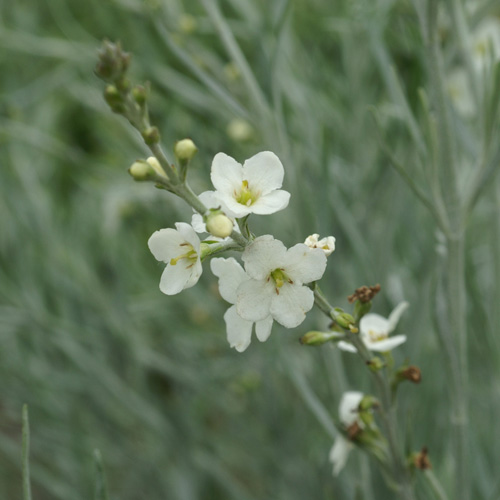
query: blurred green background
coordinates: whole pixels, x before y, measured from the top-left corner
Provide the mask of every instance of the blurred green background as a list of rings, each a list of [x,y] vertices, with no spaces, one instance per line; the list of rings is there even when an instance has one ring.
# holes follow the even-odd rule
[[[374,310],[386,316],[402,298],[411,302],[397,332],[408,334],[408,342],[394,353],[399,363],[408,357],[423,370],[423,384],[404,387],[400,409],[401,428],[415,450],[427,444],[435,471],[447,488],[453,479],[446,376],[433,318],[433,299],[443,249],[433,221],[388,163],[369,111],[372,105],[383,111],[384,138],[405,162],[417,154],[405,124],[406,110],[395,82],[399,82],[411,108],[419,118],[418,88],[426,85],[425,61],[415,13],[409,2],[396,0],[275,0],[223,0],[218,3],[224,19],[218,23],[211,1],[149,0],[24,0],[0,3],[0,388],[0,499],[21,498],[21,406],[30,405],[33,497],[37,500],[92,498],[94,483],[93,449],[102,451],[112,500],[306,499],[391,498],[377,470],[359,453],[353,453],[340,477],[333,479],[327,457],[335,432],[331,421],[343,390],[371,390],[368,375],[355,357],[328,346],[313,349],[301,346],[297,339],[309,329],[327,326],[316,311],[294,332],[276,325],[266,345],[255,341],[243,355],[228,348],[222,315],[225,309],[207,265],[199,285],[169,298],[157,289],[163,266],[152,257],[146,243],[153,231],[191,218],[191,209],[170,195],[132,181],[125,170],[136,159],[148,156],[139,136],[123,118],[109,112],[102,98],[103,84],[92,74],[101,39],[119,40],[133,55],[132,76],[152,83],[151,113],[170,158],[174,141],[190,136],[200,148],[189,175],[196,192],[208,189],[211,158],[221,150],[241,161],[266,148],[277,153],[285,166],[285,188],[293,194],[287,211],[250,221],[257,234],[272,233],[290,246],[314,232],[338,238],[322,287],[334,304],[348,308],[346,297],[359,285],[379,283],[383,286]],[[472,470],[475,498],[499,498],[495,469],[500,459],[499,442],[500,382],[499,378],[500,266],[499,188],[497,180],[487,188],[470,222],[467,244],[467,305],[470,319]],[[460,155],[465,166],[471,164],[479,144],[476,122],[457,119],[457,130],[464,139]],[[242,51],[231,51],[228,38],[234,37]]]

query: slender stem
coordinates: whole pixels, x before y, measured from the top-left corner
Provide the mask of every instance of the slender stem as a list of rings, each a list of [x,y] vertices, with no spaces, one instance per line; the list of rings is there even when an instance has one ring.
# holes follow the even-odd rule
[[[108,494],[102,459],[100,451],[97,448],[94,452],[94,461],[96,469],[96,478],[94,498],[96,500],[109,500],[109,496]]]
[[[437,500],[449,500],[442,486],[437,478],[431,469],[424,470],[424,477],[428,482]]]
[[[180,185],[173,188],[175,193],[187,203],[197,212],[203,216],[208,210],[208,209],[201,201],[192,190],[189,185],[185,183]]]
[[[29,470],[29,454],[30,438],[29,425],[28,408],[26,404],[22,407],[22,473],[23,495],[23,500],[31,500],[32,497],[31,494],[30,475]]]
[[[411,479],[407,470],[398,441],[395,410],[392,403],[390,384],[386,376],[380,371],[371,371],[374,380],[378,390],[381,405],[380,412],[388,440],[394,478],[399,487],[399,492],[403,500],[415,500]],[[334,307],[330,305],[328,301],[316,284],[313,287],[315,301],[315,305],[326,315],[330,318],[335,318],[338,314]],[[365,363],[369,362],[373,357],[371,353],[365,345],[358,334],[346,331],[347,339],[351,341],[357,350],[358,354]]]
[[[470,484],[468,448],[468,369],[467,344],[464,262],[464,235],[457,235],[456,237],[448,241],[448,257],[446,265],[446,281],[447,317],[450,329],[456,336],[456,345],[452,353],[455,358],[453,362],[458,369],[453,370],[454,378],[451,382],[454,388],[450,393],[451,399],[451,425],[455,436],[453,442],[455,447],[456,465],[456,495],[465,500],[469,498],[470,490]]]

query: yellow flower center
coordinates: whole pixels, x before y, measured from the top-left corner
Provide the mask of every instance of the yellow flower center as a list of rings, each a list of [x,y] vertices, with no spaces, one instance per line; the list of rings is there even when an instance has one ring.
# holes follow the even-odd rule
[[[270,274],[269,278],[272,278],[275,284],[275,289],[277,294],[279,295],[279,289],[286,283],[293,284],[293,282],[281,268],[278,268],[273,271]]]
[[[248,180],[243,180],[242,185],[239,192],[234,193],[236,201],[241,204],[246,206],[250,206],[257,201],[260,195],[259,192],[252,191],[248,184]]]
[[[371,341],[375,342],[379,341],[384,340],[388,337],[388,334],[384,332],[377,332],[373,330],[369,330],[368,332],[368,336],[369,336]]]
[[[170,261],[170,265],[176,265],[180,260],[185,259],[191,262],[189,267],[191,267],[196,261],[198,256],[192,245],[186,242],[186,243],[181,244],[180,246],[187,247],[185,248],[189,251],[176,257],[171,259]]]

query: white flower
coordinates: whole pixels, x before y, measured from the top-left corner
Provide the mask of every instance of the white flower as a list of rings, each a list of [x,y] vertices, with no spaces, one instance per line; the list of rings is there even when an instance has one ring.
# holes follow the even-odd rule
[[[304,244],[311,248],[318,248],[324,251],[325,255],[328,256],[335,250],[335,243],[336,239],[332,236],[326,237],[319,240],[319,234],[315,233],[306,238]]]
[[[400,345],[406,341],[406,335],[397,335],[389,338],[389,334],[394,331],[401,316],[408,306],[408,302],[401,302],[391,313],[388,319],[374,313],[367,314],[361,318],[359,327],[361,338],[368,349],[372,351],[387,352]],[[348,342],[340,341],[337,346],[344,351],[356,352],[356,348]]]
[[[284,171],[282,164],[274,153],[268,151],[259,153],[245,161],[243,166],[224,153],[219,153],[214,157],[211,169],[211,179],[216,190],[213,194],[222,204],[238,218],[243,217],[251,213],[260,214],[271,214],[283,209],[288,205],[290,194],[283,190],[277,189],[282,186]]]
[[[176,230],[171,228],[163,229],[155,232],[148,241],[149,248],[157,260],[168,263],[161,277],[160,284],[160,290],[167,295],[173,295],[178,293],[184,289],[194,286],[197,282],[202,272],[202,267],[200,257],[201,242],[194,230],[191,226],[185,223],[176,223]]]
[[[305,315],[314,305],[314,295],[311,289],[303,285],[321,279],[326,267],[326,257],[323,251],[316,249],[311,249],[303,244],[298,244],[287,250],[283,243],[269,235],[265,235],[257,238],[245,249],[242,258],[245,263],[245,269],[250,279],[240,284],[237,291],[237,312],[241,317],[250,321],[260,321],[270,316],[288,329],[298,326],[305,319]]]
[[[361,429],[364,425],[358,417],[358,407],[364,395],[360,392],[350,391],[343,394],[339,407],[339,417],[342,424],[347,428],[351,427],[356,421]],[[333,465],[333,474],[338,475],[341,470],[345,465],[347,461],[349,453],[354,445],[339,432],[331,449],[329,455],[329,459]]]
[[[249,346],[254,322],[241,318],[238,314],[236,309],[237,291],[238,287],[244,282],[250,279],[243,269],[234,258],[215,258],[211,260],[211,270],[219,279],[219,290],[223,299],[233,305],[226,312],[224,316],[226,323],[227,339],[231,347],[233,347],[239,352],[243,352]],[[270,335],[273,321],[272,317],[270,315],[259,321],[255,322],[255,330],[257,338],[262,342],[266,341]]]
[[[490,60],[497,61],[500,57],[500,22],[496,19],[491,17],[483,20],[475,29],[471,37],[471,45],[473,62],[475,67],[478,72],[482,72],[485,68],[489,66]]]

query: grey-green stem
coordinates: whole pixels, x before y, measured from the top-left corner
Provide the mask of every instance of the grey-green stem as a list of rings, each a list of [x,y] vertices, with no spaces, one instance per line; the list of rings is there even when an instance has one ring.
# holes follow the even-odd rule
[[[395,409],[391,399],[391,393],[389,381],[385,375],[380,371],[371,371],[374,380],[376,385],[381,405],[380,412],[389,446],[393,478],[398,486],[401,499],[406,500],[415,500],[415,496],[408,469],[405,465],[405,461],[398,440]],[[315,305],[325,314],[330,318],[334,319],[338,314],[334,307],[330,305],[316,284],[313,289],[315,298]],[[346,338],[351,341],[357,350],[358,354],[365,363],[369,362],[373,357],[370,351],[368,350],[358,334],[346,331]]]

